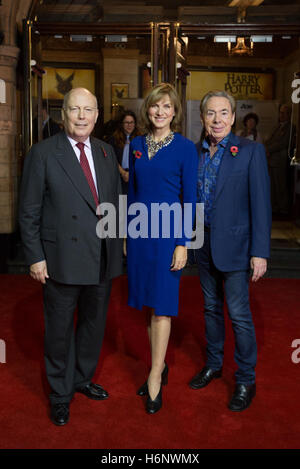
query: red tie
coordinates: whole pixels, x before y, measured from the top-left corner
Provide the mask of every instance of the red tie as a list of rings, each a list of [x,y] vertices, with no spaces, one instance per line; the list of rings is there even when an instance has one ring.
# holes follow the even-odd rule
[[[85,144],[81,142],[79,142],[75,145],[79,148],[80,152],[80,164],[86,177],[88,183],[95,201],[97,206],[99,205],[99,201],[96,189],[92,175],[87,157],[84,150],[84,146]]]

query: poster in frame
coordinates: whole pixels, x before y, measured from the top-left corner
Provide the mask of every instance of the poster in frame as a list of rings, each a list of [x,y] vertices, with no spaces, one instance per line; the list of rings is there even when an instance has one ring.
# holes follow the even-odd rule
[[[52,63],[50,64],[45,64],[45,74],[43,78],[43,99],[56,100],[63,99],[65,94],[73,88],[81,87],[87,89],[95,95],[96,85],[96,72],[95,67],[90,67],[86,64],[82,64],[82,68],[75,64],[56,64]]]
[[[127,83],[111,83],[111,104],[119,104],[119,100],[121,99],[128,98],[129,96],[129,84]]]

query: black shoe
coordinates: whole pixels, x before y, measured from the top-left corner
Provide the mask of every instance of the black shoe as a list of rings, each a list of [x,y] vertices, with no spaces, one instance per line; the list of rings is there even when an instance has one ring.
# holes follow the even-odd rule
[[[148,385],[147,381],[138,389],[136,394],[140,396],[148,395]]]
[[[137,391],[137,395],[141,396],[148,395],[148,385],[147,380]],[[168,366],[166,362],[165,365],[165,366],[163,371],[161,375],[162,385],[166,385],[168,382]]]
[[[104,400],[108,398],[109,396],[108,392],[103,389],[100,385],[92,383],[89,383],[89,384],[82,388],[75,389],[77,390],[75,391],[81,393],[91,399],[98,400]]]
[[[157,412],[161,409],[162,405],[162,384],[161,384],[159,393],[153,401],[150,396],[149,394],[148,397],[146,404],[146,409],[147,413],[152,414],[156,413]]]
[[[208,385],[212,380],[216,378],[220,378],[222,374],[222,369],[216,370],[212,370],[212,369],[208,367],[204,367],[198,374],[194,376],[194,378],[190,381],[189,386],[193,389],[200,389]]]
[[[58,403],[56,404],[52,404],[51,407],[51,421],[56,425],[61,426],[67,424],[69,420],[69,403]]]
[[[256,385],[254,384],[249,385],[237,384],[234,393],[230,402],[228,406],[230,410],[237,412],[242,411],[246,409],[250,406],[252,400],[256,393]]]
[[[153,414],[157,412],[161,409],[162,405],[162,387],[163,385],[167,385],[168,381],[168,367],[165,363],[165,367],[161,375],[161,382],[160,389],[158,394],[154,400],[152,400],[149,394],[148,387],[147,385],[147,389],[148,397],[146,404],[146,410],[149,414]]]

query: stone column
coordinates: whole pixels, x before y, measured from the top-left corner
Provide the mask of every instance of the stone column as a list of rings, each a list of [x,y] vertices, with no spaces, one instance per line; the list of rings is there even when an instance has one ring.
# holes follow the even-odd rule
[[[18,159],[16,141],[17,136],[16,129],[16,68],[19,50],[16,46],[2,45],[0,48],[0,78],[5,82],[5,102],[0,102],[0,234],[9,234],[14,232],[16,228],[17,210],[18,178]]]

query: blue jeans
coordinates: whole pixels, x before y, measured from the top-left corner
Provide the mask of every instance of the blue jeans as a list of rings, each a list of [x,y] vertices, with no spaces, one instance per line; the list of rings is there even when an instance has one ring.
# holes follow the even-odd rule
[[[224,304],[224,293],[225,293],[229,316],[231,320],[235,338],[235,351],[234,356],[238,369],[235,375],[237,384],[253,384],[255,381],[255,370],[257,354],[255,331],[249,304],[249,271],[220,272],[215,266],[212,259],[210,247],[209,232],[205,232],[204,244],[202,248],[195,251],[195,260],[198,265],[200,281],[204,296],[204,305],[207,360],[206,365],[214,370],[220,369],[223,364],[225,333],[224,312],[223,308]]]

